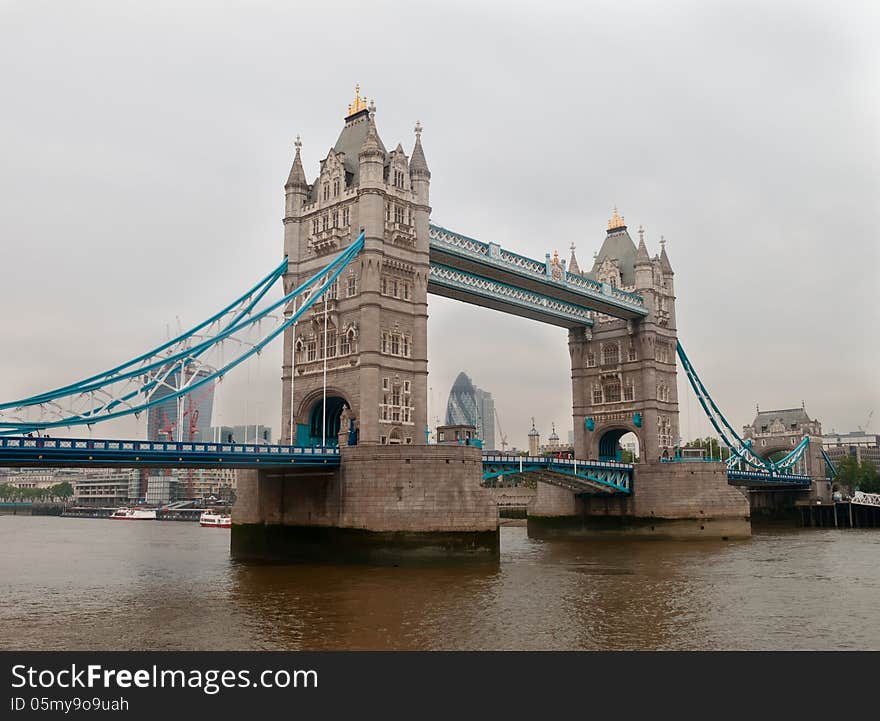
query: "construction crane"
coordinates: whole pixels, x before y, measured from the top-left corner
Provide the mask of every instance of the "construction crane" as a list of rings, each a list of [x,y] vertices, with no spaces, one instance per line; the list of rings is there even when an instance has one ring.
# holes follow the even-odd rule
[[[500,438],[500,441],[502,452],[506,452],[508,444],[507,437],[504,433],[501,425],[500,418],[497,411],[496,407],[494,410],[496,425],[497,425]]]
[[[874,412],[873,408],[869,413],[866,421],[862,426],[857,426],[858,430],[862,433],[867,433],[870,426],[871,422]]]
[[[164,408],[159,408],[162,421],[156,432],[163,440],[170,442],[175,439],[175,432],[178,422],[185,422],[189,416],[188,433],[187,440],[193,441],[198,433],[197,423],[199,415],[199,411],[197,407],[206,396],[214,390],[215,384],[211,383],[207,385],[197,393],[184,395],[185,403],[188,407],[182,414],[181,419],[171,422]]]

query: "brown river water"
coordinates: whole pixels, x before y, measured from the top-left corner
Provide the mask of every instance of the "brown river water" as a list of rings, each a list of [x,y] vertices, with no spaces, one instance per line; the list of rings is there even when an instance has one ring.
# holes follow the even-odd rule
[[[229,530],[202,528],[197,524],[153,521],[121,523],[100,519],[0,516],[0,649],[182,649],[880,649],[880,530],[787,529],[755,530],[751,540],[730,542],[635,540],[533,541],[522,526],[502,527],[500,561],[494,564],[379,567],[352,565],[248,565],[229,560]]]

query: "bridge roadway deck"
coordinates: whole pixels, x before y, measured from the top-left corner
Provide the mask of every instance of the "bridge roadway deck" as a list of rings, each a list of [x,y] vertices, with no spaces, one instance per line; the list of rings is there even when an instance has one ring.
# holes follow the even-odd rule
[[[137,441],[131,440],[33,438],[28,437],[0,437],[0,466],[85,467],[109,467],[126,468],[149,467],[174,468],[216,468],[225,467],[253,469],[303,467],[337,467],[340,462],[339,450],[335,448],[318,448],[257,444]]]
[[[550,456],[521,456],[483,452],[483,477],[484,481],[508,475],[520,475],[553,485],[557,485],[578,494],[601,495],[631,493],[634,468],[632,464],[610,461],[585,460],[558,458]]]
[[[494,243],[485,243],[432,224],[429,231],[431,270],[428,289],[432,293],[566,327],[592,325],[592,320],[584,316],[592,311],[620,318],[634,320],[648,316],[642,297],[577,274],[565,273],[563,278],[552,278],[546,262],[527,258],[511,252]]]
[[[728,482],[732,485],[746,487],[753,489],[802,489],[811,487],[811,477],[802,475],[779,473],[775,474],[752,471],[733,470],[727,469]]]

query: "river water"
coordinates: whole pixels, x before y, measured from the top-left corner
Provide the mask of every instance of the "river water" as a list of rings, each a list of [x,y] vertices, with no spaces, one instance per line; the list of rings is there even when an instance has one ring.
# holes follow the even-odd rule
[[[0,516],[0,649],[185,649],[880,649],[880,531],[817,529],[756,530],[750,540],[736,542],[635,540],[542,541],[530,539],[522,525],[501,528],[501,559],[497,564],[382,567],[347,565],[248,565],[229,560],[229,531],[178,522],[117,523],[102,519]]]

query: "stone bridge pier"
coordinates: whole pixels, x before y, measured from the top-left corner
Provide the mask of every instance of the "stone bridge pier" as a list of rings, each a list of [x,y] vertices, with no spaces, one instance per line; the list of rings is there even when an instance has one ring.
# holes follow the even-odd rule
[[[653,463],[636,464],[632,495],[585,496],[562,488],[539,482],[536,496],[528,509],[528,531],[530,536],[541,538],[619,534],[623,535],[665,538],[743,538],[751,535],[749,499],[744,491],[728,484],[724,465],[720,463]]]
[[[499,553],[498,507],[490,490],[481,487],[481,454],[478,448],[453,446],[364,446],[342,447],[340,468],[324,471],[240,471],[231,542],[233,558],[248,560],[306,560],[388,562],[435,558],[496,559]]]

